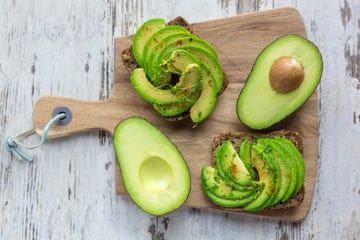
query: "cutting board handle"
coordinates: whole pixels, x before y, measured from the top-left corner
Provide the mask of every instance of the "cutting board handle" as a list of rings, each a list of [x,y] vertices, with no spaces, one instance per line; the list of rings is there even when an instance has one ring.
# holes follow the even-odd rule
[[[53,96],[42,96],[36,103],[33,110],[33,124],[37,134],[42,135],[42,130],[47,123],[53,116],[54,110],[61,106],[62,107],[66,107],[71,111],[72,119],[67,125],[53,124],[48,133],[48,138],[55,138],[67,136],[87,131],[98,130],[104,130],[112,133],[120,118],[127,115],[119,108],[118,104],[114,104],[111,100],[95,101],[85,101],[69,98]],[[117,116],[113,118],[110,116]]]

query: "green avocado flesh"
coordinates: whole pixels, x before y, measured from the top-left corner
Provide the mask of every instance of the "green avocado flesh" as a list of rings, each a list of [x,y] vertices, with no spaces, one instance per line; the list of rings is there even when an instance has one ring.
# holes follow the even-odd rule
[[[284,203],[299,192],[304,180],[304,164],[301,153],[291,141],[285,138],[279,137],[269,137],[265,138],[254,138],[254,140],[245,140],[240,144],[239,154],[234,148],[232,142],[228,141],[223,142],[216,150],[215,155],[215,160],[216,164],[215,168],[204,166],[202,170],[202,183],[205,194],[214,204],[224,207],[241,207],[246,211],[255,211],[270,207],[280,203]]]
[[[142,68],[135,69],[132,73],[130,80],[135,89],[143,98],[152,103],[157,104],[170,104],[180,102],[192,102],[195,100],[190,98],[195,96],[197,96],[193,94],[199,91],[201,85],[199,81],[201,78],[201,73],[198,65],[194,63],[188,65],[184,70],[181,75],[178,83],[169,90],[165,90],[157,88],[152,85],[147,78],[146,74]]]
[[[202,169],[201,178],[202,176],[203,187],[206,191],[206,195],[216,204],[225,207],[239,207],[244,206],[249,203],[253,201],[256,197],[258,193],[258,189],[250,188],[240,191],[235,188],[227,183],[219,176],[214,168],[206,166]]]
[[[159,18],[144,23],[135,34],[132,49],[136,60],[141,67],[133,71],[130,78],[131,83],[137,92],[144,100],[148,101],[161,116],[166,117],[173,117],[180,116],[187,113],[195,124],[201,122],[211,115],[215,107],[218,95],[223,88],[224,76],[216,51],[210,44],[189,32],[187,29],[181,26],[167,26],[162,24]],[[190,79],[184,76],[187,68],[194,64],[198,66],[199,77]],[[185,88],[177,83],[182,82],[187,83]]]
[[[217,169],[222,177],[231,181],[235,182],[241,186],[247,187],[251,185],[252,179],[250,175],[235,149],[230,141],[226,141],[217,149],[215,158],[216,162]]]
[[[162,215],[172,211],[181,206],[186,200],[190,191],[190,174],[186,163],[181,154],[173,143],[159,130],[144,119],[136,117],[131,117],[119,123],[115,129],[114,134],[114,145],[122,176],[125,187],[130,197],[140,208],[149,213],[155,215]]]
[[[154,18],[156,19],[151,19],[142,24],[142,25],[137,31],[134,36],[132,48],[134,56],[137,62],[140,66],[143,66],[143,53],[145,46],[145,45],[150,37],[158,30],[165,27],[166,23],[164,19]]]
[[[316,88],[321,78],[323,64],[321,55],[317,47],[309,41],[297,35],[286,35],[274,41],[265,48],[257,58],[245,84],[237,100],[237,114],[240,120],[249,127],[255,129],[264,129],[269,127],[282,120],[300,107],[312,94]],[[284,93],[274,89],[272,86],[270,73],[274,74],[278,80],[278,84],[283,87],[290,82],[299,77],[299,71],[303,73],[302,78],[295,89]],[[289,57],[294,62],[303,69],[299,70],[290,65],[285,63],[275,66],[275,61],[283,57]]]

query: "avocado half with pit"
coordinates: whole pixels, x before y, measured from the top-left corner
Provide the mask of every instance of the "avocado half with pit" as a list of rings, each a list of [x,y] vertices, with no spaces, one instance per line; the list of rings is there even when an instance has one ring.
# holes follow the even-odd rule
[[[298,35],[286,35],[275,40],[264,49],[257,58],[245,84],[237,100],[237,113],[238,117],[244,124],[253,129],[265,129],[279,122],[299,108],[312,94],[316,88],[321,78],[323,66],[322,57],[317,47],[311,42]]]
[[[130,80],[134,88],[143,99],[149,102],[160,115],[168,119],[181,119],[185,116],[190,116],[192,122],[196,124],[204,120],[211,114],[215,107],[217,97],[223,89],[224,75],[218,59],[217,51],[211,45],[190,32],[184,26],[170,26],[166,25],[165,21],[160,19],[149,19],[136,31],[133,41],[132,49],[135,59],[141,68],[135,69],[131,74]]]
[[[190,174],[186,162],[176,147],[161,131],[144,119],[137,117],[131,117],[117,124],[114,133],[114,145],[122,176],[125,187],[130,197],[140,208],[149,213],[155,215],[162,215],[172,211],[181,206],[186,200],[190,191]]]

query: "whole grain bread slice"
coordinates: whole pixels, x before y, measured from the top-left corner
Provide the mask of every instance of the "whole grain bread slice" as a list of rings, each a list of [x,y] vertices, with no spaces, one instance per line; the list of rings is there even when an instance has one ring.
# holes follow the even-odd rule
[[[298,132],[286,130],[278,130],[280,131],[275,131],[267,133],[260,133],[238,132],[233,132],[223,133],[213,138],[212,153],[213,159],[215,159],[216,150],[220,145],[226,141],[230,141],[233,145],[236,150],[238,151],[242,142],[245,140],[248,140],[253,142],[257,139],[266,137],[271,138],[276,136],[286,138],[292,142],[297,148],[302,155],[303,153],[303,140],[301,136]],[[303,184],[299,192],[294,196],[284,203],[280,203],[265,209],[286,209],[296,207],[300,205],[303,201],[305,196],[305,188]],[[243,211],[242,208],[236,208],[236,211]]]
[[[132,51],[132,45],[128,48],[124,49],[121,53],[121,57],[123,64],[130,75],[135,69],[140,67],[138,63],[136,61]],[[181,26],[185,28],[191,33],[195,35],[197,34],[193,31],[191,24],[186,21],[183,17],[179,16],[178,16],[167,23],[168,26],[175,25]],[[164,117],[166,120],[171,121],[177,121],[182,120],[187,118],[191,115],[190,114],[189,110],[179,115],[168,117]],[[224,72],[224,80],[222,88],[219,93],[219,95],[223,93],[228,85],[228,81]]]

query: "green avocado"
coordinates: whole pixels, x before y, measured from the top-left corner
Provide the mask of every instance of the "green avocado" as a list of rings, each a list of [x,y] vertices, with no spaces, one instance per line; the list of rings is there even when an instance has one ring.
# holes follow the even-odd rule
[[[258,175],[255,169],[252,164],[251,155],[251,142],[248,140],[244,140],[241,144],[240,146],[239,153],[240,158],[247,170],[249,174],[253,180],[258,180]]]
[[[161,67],[163,63],[172,51],[176,50],[178,48],[185,46],[195,46],[203,49],[207,51],[212,55],[218,60],[217,53],[211,45],[195,36],[183,36],[181,37],[172,35],[160,41],[157,45],[159,47],[154,48],[151,55],[151,61],[147,65],[152,67],[150,67],[147,72],[149,76],[154,83],[159,82],[163,79],[162,75],[163,71],[161,71]]]
[[[186,200],[190,191],[190,175],[189,170],[183,157],[176,147],[161,131],[144,119],[137,117],[131,117],[119,123],[114,131],[114,145],[122,176],[125,187],[130,197],[140,208],[149,213],[155,215],[162,215],[172,211],[181,206]]]
[[[274,162],[279,170],[280,177],[280,184],[278,188],[279,189],[275,195],[272,203],[269,203],[269,205],[273,205],[283,200],[283,199],[287,199],[291,197],[293,192],[289,191],[289,188],[295,189],[297,179],[292,178],[292,171],[291,166],[293,163],[289,158],[287,152],[278,144],[276,140],[269,138],[264,138],[257,141],[262,143],[267,146],[272,156]],[[295,167],[294,171],[296,175],[297,170]]]
[[[271,154],[269,154],[269,148],[264,144],[260,143],[256,143],[252,145],[252,161],[254,166],[258,172],[260,182],[264,183],[264,187],[263,190],[257,198],[253,201],[244,207],[244,210],[249,211],[253,211],[262,209],[271,206],[276,195],[279,190],[280,181],[280,177],[279,170]]]
[[[186,36],[194,36],[185,28],[181,26],[174,25],[170,26],[167,26],[163,28],[160,29],[151,36],[147,41],[143,51],[143,61],[146,66],[150,61],[150,57],[153,50],[157,44],[165,38],[171,35],[180,34]]]
[[[246,187],[250,186],[253,182],[251,177],[247,169],[241,160],[238,154],[230,141],[226,141],[217,148],[215,156],[216,166],[220,176],[241,186]]]
[[[145,69],[148,75],[152,82],[155,86],[161,86],[168,83],[171,79],[171,74],[167,72],[162,71],[161,66],[157,64],[158,57],[164,48],[166,48],[168,45],[174,41],[181,41],[179,40],[185,37],[196,38],[198,38],[194,35],[193,35],[188,32],[184,32],[182,33],[177,33],[171,34],[163,38],[158,42],[156,44],[152,49],[152,51],[148,53],[149,56],[147,61],[145,64]]]
[[[254,129],[264,129],[269,127],[280,121],[292,113],[302,105],[312,94],[316,88],[321,78],[323,64],[321,55],[317,47],[309,41],[297,35],[286,35],[274,41],[263,50],[257,58],[245,84],[239,95],[237,102],[237,114],[239,119],[247,126]]]
[[[211,114],[215,106],[216,101],[217,97],[216,89],[212,87],[215,82],[214,76],[208,66],[202,62],[198,60],[198,58],[187,51],[181,49],[177,49],[172,52],[169,58],[162,64],[164,71],[174,73],[181,73],[185,66],[193,62],[197,63],[200,66],[202,78],[201,81],[202,88],[201,89],[200,95],[197,100],[194,104],[190,109],[190,116],[193,122],[196,123],[200,122]],[[171,106],[169,109],[173,110],[175,106]]]
[[[197,82],[200,87],[196,88],[200,91],[193,91],[189,97],[189,101],[183,102],[179,102],[168,104],[164,104],[160,105],[155,103],[154,107],[162,116],[166,117],[170,116],[174,116],[182,113],[189,109],[198,99],[201,92],[202,84],[203,79],[207,79],[209,76],[207,74],[208,69],[203,63],[198,61],[195,57],[188,53],[181,50],[176,50],[178,51],[174,51],[170,58],[167,62],[166,66],[164,66],[164,71],[174,74],[182,74],[190,64],[198,64],[201,75],[201,81]],[[192,87],[191,85],[187,87]]]
[[[184,102],[194,102],[196,99],[191,99],[194,95],[194,93],[198,92],[201,86],[200,82],[201,78],[201,72],[197,64],[189,64],[186,69],[181,75],[179,81],[176,85],[169,89],[161,89],[153,86],[149,81],[143,68],[139,68],[134,70],[131,75],[130,79],[131,83],[139,95],[149,102],[153,104],[170,104]]]
[[[202,90],[201,94],[198,100],[190,110],[190,117],[194,123],[198,123],[202,121],[206,118],[211,114],[215,107],[216,102],[218,93],[222,88],[224,77],[222,69],[215,57],[206,50],[202,48],[194,46],[190,46],[186,45],[178,47],[173,51],[168,52],[169,57],[164,56],[164,59],[161,64],[165,72],[169,71],[174,73],[179,72],[179,68],[181,68],[181,64],[187,63],[185,61],[177,59],[188,59],[190,55],[192,58],[196,58],[198,62],[202,63],[201,68],[203,69]]]
[[[275,139],[277,140],[277,142],[282,146],[284,150],[288,152],[288,154],[292,160],[293,161],[293,165],[295,165],[297,170],[297,178],[295,190],[294,189],[293,195],[298,193],[303,185],[305,173],[305,164],[303,160],[302,154],[300,153],[298,149],[289,139],[279,137]]]
[[[142,67],[143,67],[143,51],[146,43],[151,36],[153,34],[158,30],[165,27],[166,23],[164,19],[156,18],[147,21],[142,24],[136,32],[133,39],[132,50],[135,58],[138,64]]]
[[[205,190],[205,195],[215,204],[222,207],[229,208],[242,207],[248,202],[250,202],[257,198],[257,194],[250,195],[250,196],[244,199],[229,199],[221,198],[212,193],[212,192]]]
[[[201,177],[202,175],[202,182],[205,193],[209,198],[211,200],[216,204],[225,207],[242,207],[256,199],[259,192],[262,188],[253,189],[255,188],[247,188],[240,191],[230,185],[219,176],[214,168],[206,166],[202,169]]]
[[[243,140],[240,147],[238,156],[231,141],[225,141],[215,150],[215,168],[205,166],[202,170],[202,180],[204,192],[209,199],[217,205],[225,207],[242,207],[246,211],[254,211],[273,206],[279,203],[288,201],[291,197],[297,194],[303,183],[304,177],[304,165],[301,154],[297,148],[290,140],[280,137],[255,137]]]
[[[195,57],[201,62],[205,65],[210,69],[211,73],[214,77],[214,82],[211,84],[216,88],[216,92],[218,93],[222,90],[223,86],[224,78],[224,74],[222,69],[218,61],[216,56],[213,55],[208,51],[203,48],[198,47],[194,46],[190,46],[184,45],[185,46],[180,46],[176,49],[185,51],[189,53]],[[169,63],[165,60],[169,59],[169,54],[173,54],[169,51],[168,55],[164,56],[165,62],[163,59],[162,65],[166,65]]]
[[[282,202],[285,202],[289,200],[292,196],[296,194],[296,189],[298,182],[299,168],[298,170],[297,164],[292,154],[293,154],[293,150],[288,147],[289,146],[284,146],[284,144],[281,140],[284,138],[276,137],[271,141],[276,145],[275,148],[280,152],[281,150],[282,154],[281,155],[285,163],[289,170],[289,185],[287,190],[283,197],[279,200]]]
[[[139,95],[147,101],[151,103],[155,110],[163,117],[189,116],[195,125],[207,118],[214,110],[218,95],[223,89],[224,75],[215,50],[210,44],[200,39],[185,28],[180,26],[165,26],[162,19],[152,19],[142,25],[135,35],[133,45],[133,51],[136,60],[141,67],[132,72],[130,78],[131,83]],[[187,72],[184,69],[191,64],[196,64],[198,68]]]
[[[256,188],[252,187],[248,188],[244,188],[240,191],[233,186],[231,185],[220,176],[219,175],[215,168],[209,167],[210,166],[205,166],[202,170],[202,175],[201,175],[203,180],[204,188],[221,198],[230,199],[242,199],[246,198],[251,195],[255,192]]]

